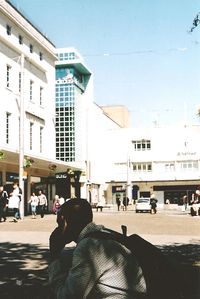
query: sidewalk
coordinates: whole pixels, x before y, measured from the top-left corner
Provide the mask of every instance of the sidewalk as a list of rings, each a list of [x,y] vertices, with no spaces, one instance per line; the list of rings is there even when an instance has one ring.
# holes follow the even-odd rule
[[[44,218],[31,219],[31,216],[26,216],[23,220],[16,223],[12,222],[12,218],[8,218],[7,222],[0,224],[0,291],[2,299],[28,299],[53,299],[49,289],[46,285],[48,278],[47,268],[49,261],[49,253],[48,246],[50,233],[56,226],[56,215],[45,215]],[[161,212],[155,215],[145,214],[137,214],[131,210],[124,212],[118,212],[114,209],[111,210],[107,209],[102,212],[94,212],[94,221],[119,231],[122,223],[128,226],[128,233],[137,233],[155,245],[159,246],[163,252],[181,264],[188,278],[188,285],[189,289],[194,289],[195,284],[200,285],[200,235],[199,231],[200,225],[200,218],[195,218],[183,213],[172,213],[170,214]],[[196,292],[182,299],[197,299],[200,292],[200,290],[196,290]]]

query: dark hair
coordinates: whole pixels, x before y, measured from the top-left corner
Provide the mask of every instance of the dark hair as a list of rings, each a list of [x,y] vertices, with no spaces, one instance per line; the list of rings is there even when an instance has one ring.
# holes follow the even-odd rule
[[[61,206],[59,213],[61,215],[63,215],[67,222],[69,224],[86,225],[92,221],[93,217],[92,209],[90,204],[89,203],[86,199],[77,198],[73,198],[68,200]]]

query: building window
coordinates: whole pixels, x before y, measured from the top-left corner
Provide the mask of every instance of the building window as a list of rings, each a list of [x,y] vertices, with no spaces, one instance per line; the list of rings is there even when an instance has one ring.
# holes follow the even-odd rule
[[[23,38],[20,34],[18,37],[19,44],[23,45],[21,44],[23,44]]]
[[[43,128],[44,127],[40,126],[40,153],[42,153],[43,149]]]
[[[152,163],[133,163],[133,171],[136,172],[148,172],[152,171]]]
[[[29,140],[30,142],[29,147],[31,151],[33,148],[33,125],[35,125],[31,122],[30,121],[29,135],[30,140]]]
[[[132,141],[133,147],[135,152],[136,151],[144,151],[151,150],[151,142],[150,140],[146,140],[142,139],[143,140],[136,140]]]
[[[40,102],[40,106],[44,105],[43,104],[43,87],[40,87],[40,94],[39,98]]]
[[[8,35],[11,35],[11,26],[7,24],[6,27],[6,31]]]
[[[43,53],[41,52],[39,52],[39,57],[42,62],[43,59]]]
[[[7,65],[7,70],[6,81],[6,85],[8,89],[10,86],[10,82],[11,70],[11,66]]]
[[[175,170],[175,164],[173,163],[166,163],[165,166],[165,170],[166,172],[170,172]]]
[[[19,87],[18,85],[19,89],[19,94],[21,91],[21,72],[19,72]]]
[[[6,143],[9,144],[10,138],[10,115],[11,115],[8,111],[6,114]]]
[[[29,97],[30,101],[33,101],[33,86],[34,82],[31,80],[30,79],[30,84]]]
[[[180,162],[180,165],[181,171],[197,171],[198,169],[198,162],[196,161],[182,161],[184,162]]]
[[[29,46],[30,53],[33,53],[33,45],[31,43]]]

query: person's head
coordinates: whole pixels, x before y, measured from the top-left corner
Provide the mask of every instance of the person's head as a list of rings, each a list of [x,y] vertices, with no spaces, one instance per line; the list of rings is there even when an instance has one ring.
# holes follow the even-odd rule
[[[57,222],[59,227],[63,230],[63,235],[64,233],[67,243],[68,243],[72,241],[76,241],[78,236],[83,228],[93,220],[93,215],[91,206],[87,200],[83,199],[76,198],[72,198],[72,199],[67,200],[61,207],[57,215]]]
[[[13,186],[14,189],[18,187],[18,183],[16,181],[15,183],[14,181]]]
[[[2,186],[0,186],[0,191],[1,193],[4,189],[4,187]]]

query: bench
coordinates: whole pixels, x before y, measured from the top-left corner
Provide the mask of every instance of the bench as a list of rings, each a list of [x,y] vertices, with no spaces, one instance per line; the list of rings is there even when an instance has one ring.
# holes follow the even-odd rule
[[[99,209],[101,212],[102,212],[104,208],[109,208],[110,210],[111,206],[112,205],[98,205],[97,203],[93,203],[92,205],[91,203],[92,208],[96,209],[97,213]]]

